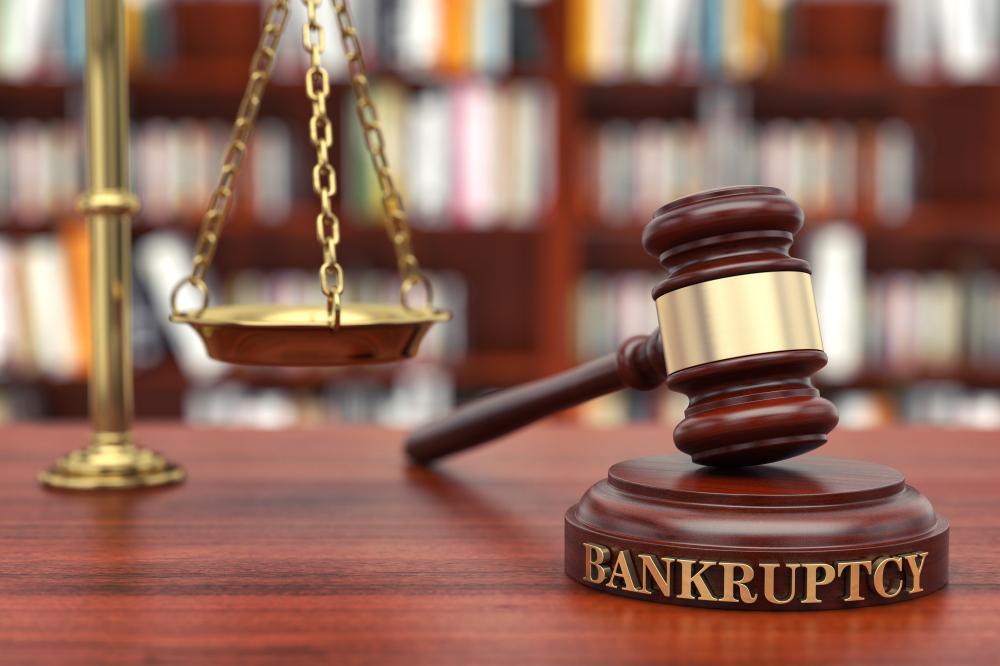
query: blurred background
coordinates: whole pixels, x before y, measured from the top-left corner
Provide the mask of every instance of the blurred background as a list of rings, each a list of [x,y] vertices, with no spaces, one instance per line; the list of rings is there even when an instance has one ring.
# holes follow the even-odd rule
[[[194,333],[166,322],[168,290],[189,270],[193,237],[215,179],[267,3],[256,0],[128,0],[133,186],[144,203],[135,226],[134,334],[138,416],[267,428],[330,421],[370,421],[408,427],[488,390],[520,383],[610,351],[625,337],[655,329],[651,292],[658,265],[641,250],[640,229],[659,205],[700,189],[751,182],[779,186],[803,205],[808,221],[794,252],[811,260],[829,366],[818,378],[822,389],[839,404],[844,427],[864,427],[895,421],[992,428],[1000,422],[1000,0],[354,0],[351,4],[369,65],[393,165],[416,230],[415,249],[437,285],[437,303],[455,311],[455,320],[432,331],[419,360],[395,366],[339,370],[234,368],[209,361]],[[84,17],[82,0],[0,1],[0,420],[85,417],[89,343],[86,233],[72,203],[83,187],[81,126]],[[232,215],[213,266],[213,302],[321,302],[307,125],[310,108],[303,89],[302,2],[291,0],[293,9]],[[331,8],[324,2],[328,66],[335,75],[332,110],[348,300],[395,301],[397,285],[390,246],[380,226],[378,194],[354,119]],[[649,394],[624,393],[591,403],[563,418],[607,426],[630,421],[675,421],[684,401],[663,390]]]

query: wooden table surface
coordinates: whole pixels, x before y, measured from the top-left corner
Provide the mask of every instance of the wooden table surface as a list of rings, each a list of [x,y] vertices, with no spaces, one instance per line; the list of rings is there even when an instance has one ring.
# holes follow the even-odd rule
[[[139,492],[77,493],[45,491],[34,482],[35,474],[59,453],[85,441],[86,426],[14,426],[0,428],[0,662],[22,664],[95,663],[385,663],[432,664],[845,663],[928,664],[997,663],[1000,657],[1000,434],[919,430],[837,432],[823,454],[862,458],[899,467],[951,522],[951,586],[923,600],[884,607],[809,613],[772,613],[684,609],[613,597],[585,589],[563,575],[563,513],[616,460],[672,450],[668,430],[651,428],[603,431],[544,425],[447,462],[435,473],[408,468],[401,455],[401,434],[377,429],[347,428],[269,432],[189,429],[170,424],[145,424],[136,429],[141,440],[185,464],[191,478],[183,487]]]

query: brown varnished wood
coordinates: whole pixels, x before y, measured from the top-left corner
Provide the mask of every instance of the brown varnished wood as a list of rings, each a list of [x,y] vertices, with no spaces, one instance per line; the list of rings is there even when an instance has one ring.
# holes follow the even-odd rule
[[[823,445],[837,422],[837,411],[812,385],[811,376],[826,364],[826,355],[819,349],[789,349],[712,361],[671,371],[667,386],[690,397],[688,406],[674,433],[674,442],[692,461],[674,456],[649,457],[613,465],[606,478],[590,488],[565,516],[565,571],[570,579],[603,592],[667,604],[743,610],[831,610],[912,601],[941,589],[948,582],[949,526],[923,495],[905,483],[897,471],[862,461],[834,461],[816,457],[786,461]],[[708,281],[762,272],[809,271],[808,263],[788,255],[795,234],[802,226],[802,210],[779,190],[765,187],[734,187],[695,194],[658,209],[643,234],[643,245],[668,274],[653,290],[653,298]],[[892,592],[874,572],[885,557],[899,562],[899,588]],[[642,573],[662,569],[658,585],[635,575],[636,557],[643,563]],[[908,582],[903,564],[907,557],[919,558],[923,582],[915,568]],[[759,589],[733,587],[736,568]],[[859,569],[841,579],[842,567],[851,561],[867,567],[868,578]],[[689,574],[698,566],[700,587],[695,591]],[[829,571],[829,579],[819,587],[818,570]],[[762,579],[771,574],[769,594]],[[681,562],[690,567],[685,583]]]
[[[801,460],[780,462],[772,465],[725,471],[699,467],[672,455],[661,455],[623,461],[612,466],[608,474],[609,484],[624,492],[645,494],[652,499],[672,501],[689,501],[719,505],[737,505],[746,501],[761,507],[784,506],[817,506],[843,501],[865,501],[883,499],[904,490],[905,482],[903,475],[893,468],[875,464],[860,466],[854,461],[815,456]]]
[[[426,465],[443,457],[490,441],[547,416],[603,395],[628,387],[640,390],[650,390],[662,384],[666,376],[664,357],[658,331],[647,336],[631,338],[622,343],[618,351],[554,376],[534,381],[513,389],[501,391],[468,403],[446,417],[416,429],[407,437],[406,452],[412,461]]]
[[[821,446],[838,419],[834,405],[820,396],[809,378],[826,364],[827,356],[820,350],[790,350],[717,361],[672,372],[667,378],[668,386],[690,397],[686,417],[673,432],[676,446],[699,464],[727,467],[754,465],[790,458]],[[706,281],[759,272],[784,271],[810,272],[808,262],[788,255],[795,233],[802,227],[802,210],[777,188],[753,186],[716,189],[685,197],[658,209],[643,234],[643,246],[667,270],[667,277],[653,290],[654,299],[665,293]],[[616,358],[612,354],[569,371],[472,402],[446,418],[417,430],[408,440],[406,450],[414,461],[426,463],[499,437],[549,414],[625,387],[647,390],[659,385],[664,374],[660,343],[654,334],[644,341],[632,340],[624,342]]]
[[[642,232],[642,243],[647,253],[656,258],[667,272],[667,277],[652,291],[654,299],[665,293],[705,281],[758,272],[789,270],[810,273],[808,262],[789,256],[789,250],[803,223],[803,214],[798,205],[777,188],[760,186],[742,186],[707,190],[678,199],[658,209]]]
[[[667,383],[670,388],[688,396],[689,402],[684,418],[674,430],[674,444],[700,464],[730,467],[759,464],[790,458],[823,445],[829,432],[837,425],[838,418],[835,406],[820,395],[809,377],[826,364],[826,354],[816,350],[793,350],[729,359],[684,369],[668,376]]]
[[[760,464],[790,458],[821,446],[838,421],[835,406],[820,396],[809,378],[826,364],[827,357],[821,350],[790,350],[723,360],[674,371],[667,378],[668,387],[689,396],[689,406],[674,432],[675,445],[699,464],[732,467]],[[750,186],[716,189],[682,198],[657,210],[643,232],[643,247],[666,269],[667,277],[654,288],[652,298],[702,282],[753,273],[781,271],[811,272],[807,261],[789,256],[789,250],[804,221],[800,207],[777,188]]]
[[[406,467],[399,449],[400,433],[364,428],[333,428],[272,432],[188,429],[173,425],[139,424],[138,440],[184,462],[191,479],[184,486],[157,492],[77,495],[42,491],[32,478],[59,453],[85,440],[89,428],[81,425],[3,427],[0,439],[0,662],[15,664],[111,663],[276,664],[651,664],[655,663],[722,664],[993,664],[1000,649],[1000,571],[995,562],[1000,537],[997,433],[911,429],[833,433],[822,455],[866,460],[900,469],[951,521],[951,581],[943,591],[909,603],[831,613],[735,613],[645,603],[590,591],[563,575],[563,514],[615,461],[664,454],[662,427],[601,431],[545,425],[514,434],[504,445],[454,459],[444,474]]]
[[[645,457],[612,465],[606,480],[596,483],[566,515],[566,572],[571,579],[603,591],[650,601],[724,609],[801,611],[853,608],[912,600],[940,589],[948,580],[948,523],[917,490],[905,484],[900,472],[874,463],[813,456],[762,466],[733,470],[701,467],[679,455]],[[619,579],[614,586],[586,580],[585,542],[609,547],[613,558],[624,548],[634,556],[642,553],[660,557],[739,562],[754,568],[756,580],[753,603],[721,602],[716,598],[724,595],[723,569],[712,565],[704,577],[711,593],[704,598],[680,599],[677,575],[673,576],[671,595],[627,591]],[[927,553],[921,567],[920,590],[883,598],[871,588],[868,578],[862,574],[860,600],[845,601],[845,581],[838,580],[819,588],[818,603],[802,602],[805,572],[800,568],[791,575],[776,576],[778,599],[794,598],[782,606],[768,601],[760,591],[760,563],[824,563],[835,567],[838,562],[863,561],[918,552]]]

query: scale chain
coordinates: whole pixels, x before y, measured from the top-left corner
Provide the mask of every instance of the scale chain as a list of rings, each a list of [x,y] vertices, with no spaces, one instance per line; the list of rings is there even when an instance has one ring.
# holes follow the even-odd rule
[[[250,74],[224,155],[222,169],[199,230],[191,274],[176,285],[170,299],[172,315],[178,316],[177,298],[182,287],[194,286],[201,294],[201,304],[192,314],[197,317],[208,307],[209,294],[205,278],[214,258],[224,226],[232,207],[235,183],[244,161],[261,103],[276,57],[277,48],[289,16],[289,0],[274,0],[265,13],[264,28],[251,62]],[[323,262],[319,270],[321,290],[327,299],[328,324],[332,329],[340,326],[344,272],[336,254],[340,238],[340,221],[333,209],[333,199],[337,191],[335,169],[329,159],[329,152],[333,145],[333,130],[327,109],[330,86],[329,76],[321,61],[325,46],[325,30],[317,18],[317,6],[321,0],[304,0],[308,18],[303,27],[303,45],[311,61],[305,77],[306,91],[312,107],[309,129],[310,140],[316,151],[316,162],[312,174],[313,189],[320,201],[320,211],[316,219],[316,233],[323,250]],[[360,42],[345,0],[332,0],[342,44],[349,69],[351,86],[356,98],[356,111],[370,158],[381,190],[386,229],[393,247],[401,280],[400,299],[404,308],[413,310],[408,297],[415,286],[423,285],[427,308],[433,303],[432,285],[420,267],[411,245],[411,233],[401,194],[395,184],[385,152],[385,141],[370,88]]]
[[[187,285],[195,287],[201,294],[201,306],[192,314],[199,315],[208,307],[209,294],[205,278],[213,260],[227,218],[232,207],[235,182],[243,164],[265,89],[275,62],[278,44],[286,26],[289,14],[288,0],[275,0],[269,5],[264,18],[264,28],[251,61],[249,78],[233,126],[230,139],[223,156],[223,164],[218,181],[210,199],[208,208],[203,217],[196,243],[191,274],[179,282],[172,291],[170,305],[173,316],[181,314],[177,306],[177,300],[180,290]]]
[[[306,72],[305,79],[307,96],[312,101],[312,115],[309,122],[310,140],[316,151],[316,161],[312,175],[313,189],[320,201],[320,211],[316,219],[316,233],[323,252],[323,262],[319,270],[321,289],[327,300],[328,325],[332,328],[339,328],[341,317],[341,304],[344,287],[344,272],[336,254],[340,238],[340,221],[333,209],[333,198],[337,191],[335,170],[329,159],[329,151],[333,142],[332,124],[328,115],[326,102],[330,92],[329,74],[322,64],[322,54],[325,48],[325,29],[318,20],[316,12],[318,0],[304,0],[307,12],[307,20],[303,27],[303,45],[310,58],[310,66]]]
[[[408,298],[413,288],[421,284],[425,291],[426,305],[430,306],[433,298],[431,282],[421,270],[411,245],[411,233],[401,194],[395,184],[385,152],[385,142],[375,103],[372,97],[361,45],[347,5],[346,0],[332,0],[345,56],[347,61],[351,86],[356,98],[356,114],[361,126],[365,143],[381,190],[386,229],[393,247],[401,280],[400,295],[402,306],[411,310]]]

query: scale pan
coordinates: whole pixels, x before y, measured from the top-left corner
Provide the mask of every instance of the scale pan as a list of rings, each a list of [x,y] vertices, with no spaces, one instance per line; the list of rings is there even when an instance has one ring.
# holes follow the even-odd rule
[[[451,312],[431,309],[409,310],[399,306],[380,304],[346,304],[342,307],[340,327],[334,330],[328,327],[326,306],[245,305],[229,305],[210,307],[197,315],[180,314],[171,316],[171,322],[190,324],[202,338],[209,356],[217,360],[233,364],[279,366],[344,366],[395,361],[414,356],[423,337],[432,324],[449,320]]]

